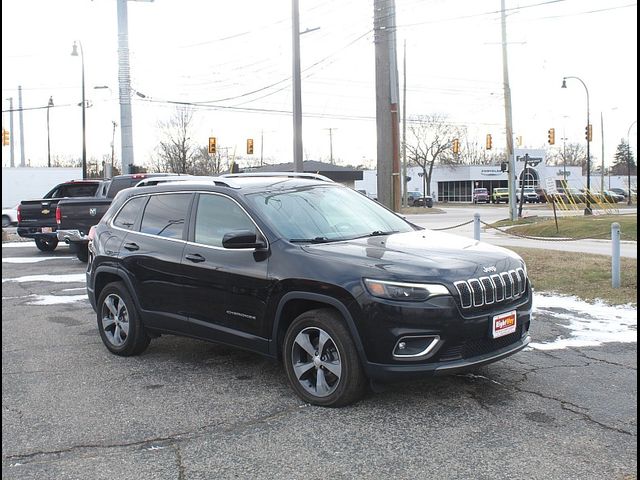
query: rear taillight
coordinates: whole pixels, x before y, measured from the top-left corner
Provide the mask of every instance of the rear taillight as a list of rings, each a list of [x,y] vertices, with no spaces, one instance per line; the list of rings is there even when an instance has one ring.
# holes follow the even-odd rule
[[[90,241],[93,241],[95,237],[95,226],[91,226],[88,235],[88,237]]]
[[[56,210],[56,216],[55,214],[57,224],[60,224],[61,222],[61,211],[60,207],[57,207]]]
[[[17,207],[17,220],[19,224],[21,221],[21,207],[19,204]]]

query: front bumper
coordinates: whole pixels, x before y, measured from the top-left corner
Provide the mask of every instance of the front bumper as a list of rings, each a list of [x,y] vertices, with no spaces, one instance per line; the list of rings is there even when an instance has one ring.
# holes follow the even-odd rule
[[[453,374],[501,360],[522,350],[529,344],[531,339],[529,334],[526,331],[523,336],[515,342],[492,352],[469,358],[463,358],[455,360],[431,363],[410,365],[396,365],[368,363],[365,368],[370,379],[376,381],[383,383],[387,383],[428,376],[435,376]]]
[[[57,237],[59,241],[63,241],[68,244],[73,243],[88,243],[89,239],[88,236],[76,229],[69,230],[57,230]]]

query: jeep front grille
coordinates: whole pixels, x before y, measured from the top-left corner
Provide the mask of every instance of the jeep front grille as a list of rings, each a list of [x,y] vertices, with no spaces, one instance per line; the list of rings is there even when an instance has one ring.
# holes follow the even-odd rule
[[[462,308],[466,309],[474,307],[480,307],[515,299],[521,296],[525,293],[527,280],[524,270],[521,268],[483,277],[454,282],[456,288],[459,295],[460,301]]]

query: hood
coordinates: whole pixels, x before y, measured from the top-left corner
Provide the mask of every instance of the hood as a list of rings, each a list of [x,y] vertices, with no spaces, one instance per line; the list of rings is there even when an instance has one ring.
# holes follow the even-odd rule
[[[417,231],[321,244],[306,245],[302,248],[309,254],[328,257],[345,265],[364,269],[363,275],[369,275],[377,278],[410,281],[427,281],[450,282],[489,275],[494,272],[501,272],[518,268],[524,265],[520,257],[512,251],[464,237],[430,230]]]

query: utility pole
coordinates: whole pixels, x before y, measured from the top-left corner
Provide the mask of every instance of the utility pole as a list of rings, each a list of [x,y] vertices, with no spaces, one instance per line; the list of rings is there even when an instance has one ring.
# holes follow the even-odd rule
[[[601,110],[601,113],[601,153],[601,185],[600,192],[602,193],[604,190],[604,178],[605,162],[604,157],[605,159],[604,148],[604,133],[603,118],[603,114]]]
[[[20,136],[20,140],[21,158],[20,167],[26,167],[25,159],[24,138],[23,115],[22,92],[22,87],[18,85],[18,98],[19,118]]]
[[[332,141],[332,132],[336,129],[331,127],[324,129],[329,131],[330,149],[330,164],[334,164],[333,154]]]
[[[403,114],[402,151],[402,164],[403,176],[402,174],[403,181],[402,190],[403,194],[402,201],[402,205],[406,207],[408,206],[407,189],[407,169],[406,146],[406,117],[407,111],[406,104],[407,80],[406,65],[407,67],[406,58],[406,40],[405,38],[403,48]]]
[[[501,0],[501,20],[502,42],[503,78],[504,88],[505,117],[507,148],[506,154],[509,165],[508,174],[509,203],[510,219],[514,222],[517,218],[517,206],[515,197],[516,183],[516,166],[513,143],[512,107],[511,102],[511,95],[508,70],[507,45],[506,15],[505,6],[505,0]]]
[[[398,99],[399,95],[396,51],[395,0],[374,0],[374,31],[376,78],[376,115],[377,137],[377,193],[378,201],[389,208],[398,212],[400,205],[399,124]]]
[[[113,127],[112,133],[111,152],[111,167],[110,176],[114,175],[113,174],[114,158],[114,154],[115,134],[117,123],[114,121],[112,121]]]
[[[10,167],[13,168],[15,167],[14,142],[14,134],[13,111],[13,97],[8,97],[10,114],[9,118],[10,138]]]
[[[117,0],[117,7],[118,39],[118,61],[119,69],[118,73],[121,133],[122,174],[129,174],[134,163],[132,124],[130,72],[129,52],[128,43],[128,17],[127,0]]]
[[[302,120],[301,93],[300,44],[299,9],[299,0],[292,0],[292,42],[293,64],[293,118],[294,156],[294,172],[303,172]]]
[[[261,140],[260,157],[260,166],[263,166],[263,135],[264,131],[262,129],[261,131]]]

